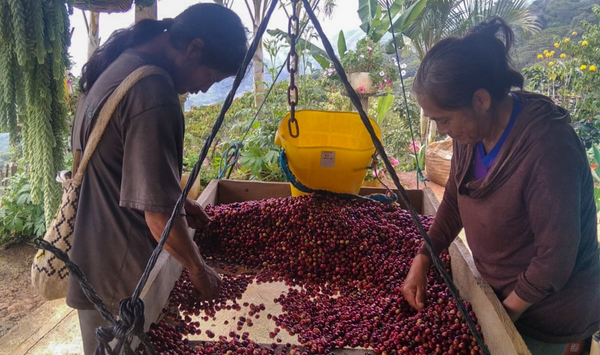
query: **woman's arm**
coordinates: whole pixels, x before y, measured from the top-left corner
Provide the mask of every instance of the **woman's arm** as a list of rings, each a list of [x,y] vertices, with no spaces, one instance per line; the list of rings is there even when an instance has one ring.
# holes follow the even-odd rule
[[[438,209],[436,216],[428,234],[437,253],[447,248],[456,237],[462,228],[462,223],[458,209],[457,194],[457,189],[454,177],[455,160],[453,158],[451,170],[442,201]],[[413,309],[420,310],[425,306],[425,299],[427,283],[427,275],[431,262],[431,256],[427,247],[423,244],[414,259],[409,272],[404,282],[402,290],[404,298]]]
[[[457,197],[458,191],[455,179],[455,170],[456,161],[453,157],[450,175],[446,185],[442,201],[437,211],[436,215],[428,233],[428,235],[433,245],[435,250],[438,254],[443,250],[447,248],[458,235],[463,227],[458,206],[458,201]],[[431,257],[424,242],[418,253]]]
[[[502,303],[510,318],[514,322],[520,317],[523,312],[533,304],[528,302],[527,302],[522,299],[513,291],[509,295]]]

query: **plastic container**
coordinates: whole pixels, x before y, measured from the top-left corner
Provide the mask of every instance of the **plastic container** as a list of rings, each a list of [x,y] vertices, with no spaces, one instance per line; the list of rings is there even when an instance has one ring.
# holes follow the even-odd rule
[[[275,143],[284,148],[288,159],[290,170],[299,182],[312,189],[320,189],[335,192],[357,194],[366,175],[375,147],[358,113],[303,110],[295,112],[298,123],[298,134],[296,138],[292,137],[296,132],[293,124],[294,133],[290,133],[288,124],[289,114],[281,121],[275,139]],[[374,120],[370,119],[377,136],[381,137],[380,127]],[[305,194],[291,186],[293,197]]]

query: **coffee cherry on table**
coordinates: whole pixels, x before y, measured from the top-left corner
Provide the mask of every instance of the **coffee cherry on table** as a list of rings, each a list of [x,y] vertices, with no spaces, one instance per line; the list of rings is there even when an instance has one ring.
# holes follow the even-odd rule
[[[195,240],[207,262],[223,271],[221,293],[215,301],[199,301],[186,270],[177,282],[171,294],[166,318],[151,327],[148,336],[159,354],[328,354],[335,349],[363,347],[376,354],[480,354],[480,350],[442,279],[433,268],[428,273],[427,307],[418,312],[411,309],[403,299],[401,288],[412,261],[422,242],[421,238],[408,212],[397,207],[370,202],[312,195],[293,198],[270,199],[206,207],[206,212],[214,221],[204,230],[197,232]],[[252,325],[266,306],[239,301],[250,283],[261,284],[276,281],[284,282],[291,287],[273,300],[283,309],[280,315],[267,314],[266,318],[273,323],[272,331],[264,330],[276,343],[259,345],[252,341],[243,329]],[[227,337],[191,345],[186,335],[203,333],[214,339],[215,334],[190,316],[202,317],[205,322],[216,317],[221,310],[237,310],[240,314],[236,320],[238,333],[231,331]],[[277,346],[282,340],[277,334],[282,330],[295,337],[300,345]],[[440,256],[450,273],[450,256],[444,251]],[[429,216],[420,216],[424,227],[428,229],[433,219]],[[477,320],[469,305],[465,303],[472,320]]]

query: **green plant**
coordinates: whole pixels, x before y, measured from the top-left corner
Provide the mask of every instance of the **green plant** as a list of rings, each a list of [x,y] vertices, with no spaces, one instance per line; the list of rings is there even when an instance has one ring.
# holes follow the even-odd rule
[[[600,75],[597,71],[600,64],[598,57],[598,51],[600,47],[600,25],[585,23],[581,25],[584,29],[583,35],[573,31],[568,37],[556,38],[551,49],[547,49],[537,55],[538,63],[529,68],[523,69],[523,74],[528,80],[528,88],[551,97],[559,104],[570,111],[574,128],[583,141],[587,149],[591,149],[594,143],[600,141],[600,93],[597,89],[600,85]],[[597,18],[600,19],[600,6],[594,6],[593,11]]]
[[[389,172],[387,170],[383,162],[378,155],[375,155],[374,162],[372,165],[370,170],[365,177],[366,181],[380,180],[384,179]],[[395,168],[400,164],[398,160],[393,157],[388,155],[391,165]]]
[[[394,31],[396,34],[396,45],[401,49],[404,45],[402,32],[408,29],[411,24],[417,19],[425,7],[428,0],[404,1],[406,0],[390,0],[390,11],[389,15],[377,0],[359,0],[359,7],[357,11],[362,22],[360,28],[365,32],[365,37],[370,41],[379,45],[384,35],[388,32]],[[299,47],[306,49],[314,59],[318,62],[322,69],[333,68],[331,59],[325,50],[311,42],[314,37],[309,34],[308,38],[300,38],[297,42]],[[345,56],[347,49],[347,45],[343,31],[340,31],[337,45],[338,47],[338,54],[341,60]],[[287,32],[277,29],[267,31],[270,35],[280,39],[284,39],[289,43],[290,41]],[[393,47],[391,38],[384,44],[385,52],[389,54],[393,53]],[[391,15],[392,19],[392,25],[390,25],[389,16]]]
[[[594,196],[596,203],[596,209],[598,214],[600,211],[600,176],[599,178],[600,172],[600,152],[596,146],[597,145],[592,145],[592,152],[593,156],[590,160],[595,164],[591,164],[592,172],[592,176],[594,180]]]
[[[378,99],[377,110],[376,120],[379,125],[381,125],[387,114],[391,108],[393,104],[394,99],[394,95],[392,94],[388,94],[383,96],[382,96]]]
[[[357,48],[354,50],[346,51],[341,58],[341,63],[347,74],[364,72],[368,72],[374,87],[380,90],[389,90],[398,77],[398,71],[396,65],[394,65],[390,57],[385,54],[380,44],[372,41],[369,37],[366,37],[357,42]],[[339,76],[336,74],[327,76],[339,82]]]
[[[15,176],[5,179],[7,186],[3,187],[1,191],[0,204],[0,245],[19,244],[30,241],[34,237],[41,237],[45,232],[44,210],[41,204],[36,204],[32,203],[30,177],[24,172],[19,172]]]
[[[70,38],[70,29],[68,8],[72,2],[64,0],[50,1],[31,1],[9,0],[0,2],[0,92],[0,125],[11,131],[12,143],[16,142],[18,124],[21,123],[21,135],[23,142],[23,156],[29,164],[29,172],[31,180],[31,197],[34,203],[44,202],[46,224],[50,222],[60,202],[60,188],[55,181],[55,175],[64,165],[64,142],[62,138],[66,129],[65,75],[69,62],[67,55]]]

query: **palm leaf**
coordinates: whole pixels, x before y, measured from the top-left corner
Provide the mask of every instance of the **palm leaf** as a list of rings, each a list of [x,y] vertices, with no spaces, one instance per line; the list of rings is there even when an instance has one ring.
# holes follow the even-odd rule
[[[312,43],[301,38],[296,38],[297,44],[300,48],[306,48],[314,58],[316,56],[321,56],[329,59],[327,52],[323,49]],[[283,31],[279,29],[272,30],[266,30],[270,35],[279,39],[284,39],[289,45],[290,39],[288,33]]]
[[[418,46],[415,50],[421,59],[430,48],[441,40],[450,36],[460,36],[465,34],[471,29],[483,21],[488,20],[496,16],[503,18],[512,28],[517,28],[526,33],[534,33],[541,30],[536,18],[528,8],[527,0],[430,0],[416,21],[403,32],[408,37],[412,40],[414,45]]]

